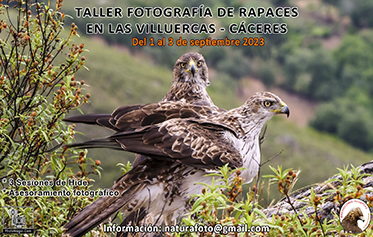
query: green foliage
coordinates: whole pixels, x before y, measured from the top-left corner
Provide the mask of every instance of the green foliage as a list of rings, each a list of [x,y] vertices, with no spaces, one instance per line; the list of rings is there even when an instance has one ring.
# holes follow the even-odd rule
[[[341,44],[338,48],[334,53],[335,59],[341,70],[352,68],[356,70],[363,70],[371,67],[371,63],[370,63],[373,59],[373,53],[372,51],[373,47],[369,39],[363,37],[359,35],[346,35],[342,40]]]
[[[352,164],[351,166],[351,170],[348,170],[348,166],[345,166],[343,169],[337,168],[341,177],[341,181],[342,185],[338,188],[338,195],[341,195],[341,197],[346,197],[350,194],[355,192],[357,189],[357,192],[361,191],[364,184],[363,180],[362,179],[367,176],[369,175],[365,174],[360,174],[359,169],[356,169]],[[331,183],[339,180],[340,179],[334,178],[330,179],[326,182]],[[363,193],[356,193],[355,198],[359,198]]]
[[[354,109],[353,108],[354,112],[346,114],[343,117],[340,121],[338,125],[338,129],[337,133],[341,138],[345,140],[352,145],[356,147],[359,147],[364,150],[368,150],[370,148],[372,140],[370,140],[370,136],[373,136],[370,128],[373,125],[370,119],[370,114],[366,112],[365,108],[359,107]],[[357,113],[360,116],[356,116]]]
[[[317,118],[312,121],[311,121],[310,125],[317,129],[321,131],[325,131],[331,133],[337,133],[338,129],[338,123],[343,115],[343,109],[339,107],[337,103],[335,103],[329,102],[322,105],[317,108],[316,113],[316,117]]]
[[[266,178],[270,178],[271,180],[270,179],[271,184],[276,183],[278,183],[278,188],[280,192],[281,193],[285,195],[289,194],[293,188],[297,180],[297,177],[299,173],[294,173],[292,168],[287,169],[283,171],[282,170],[282,166],[279,166],[277,169],[273,167],[269,166],[275,175],[265,175],[262,177]]]
[[[285,6],[289,5],[289,4],[288,0],[272,0],[271,2],[276,6]]]
[[[368,175],[362,174],[353,165],[350,171],[347,166],[342,169],[338,169],[339,173],[337,177],[326,181],[330,185],[335,187],[335,182],[342,182],[336,188],[316,193],[312,186],[310,190],[310,195],[305,198],[304,203],[298,211],[292,206],[294,201],[290,198],[291,190],[298,178],[299,171],[297,172],[290,169],[283,170],[281,166],[276,168],[271,167],[273,174],[264,176],[266,178],[270,178],[269,183],[278,185],[278,191],[285,196],[287,203],[293,208],[293,213],[279,213],[269,218],[264,214],[265,209],[257,204],[257,200],[261,198],[255,184],[246,197],[238,196],[232,197],[232,190],[240,189],[242,184],[238,181],[240,172],[235,170],[231,171],[226,166],[221,168],[220,173],[216,176],[220,179],[213,181],[212,185],[203,184],[206,188],[202,189],[202,194],[194,195],[192,209],[182,221],[185,225],[194,226],[197,224],[211,227],[210,230],[204,232],[204,236],[211,236],[215,233],[221,236],[228,234],[229,227],[236,226],[246,226],[249,228],[253,226],[260,226],[262,229],[254,234],[261,236],[334,236],[344,230],[339,221],[338,213],[333,213],[334,217],[328,220],[325,216],[330,214],[322,211],[321,206],[329,202],[333,202],[338,206],[353,198],[360,198],[368,191],[362,188],[363,183],[362,179]],[[373,207],[373,198],[367,198],[369,207]],[[247,236],[246,232],[235,233],[236,236]],[[371,225],[365,232],[369,236],[372,232]],[[188,233],[188,236],[201,236],[197,233]],[[219,226],[219,231],[213,227]],[[310,209],[315,211],[309,213]]]
[[[311,123],[312,126],[319,130],[336,134],[347,142],[356,147],[366,150],[371,150],[373,134],[372,130],[373,124],[370,119],[373,115],[373,108],[370,102],[372,99],[372,88],[371,84],[372,72],[370,68],[370,64],[373,60],[372,47],[372,43],[370,38],[371,32],[365,32],[360,35],[348,35],[344,37],[340,46],[334,53],[334,57],[337,64],[336,78],[338,78],[338,83],[333,84],[337,89],[333,90],[339,90],[339,95],[344,98],[334,99],[331,103],[320,105],[316,112],[316,117]]]
[[[373,123],[370,118],[373,115],[369,97],[368,95],[355,87],[351,87],[346,96],[348,98],[338,99],[318,107],[316,111],[316,118],[309,124],[318,130],[336,134],[347,142],[354,146],[367,151],[371,149],[371,147],[373,136],[372,127],[373,129]]]
[[[236,50],[227,50],[225,57],[220,61],[217,63],[216,67],[221,71],[225,72],[230,75],[235,79],[238,80],[242,77],[248,74],[249,74],[251,66],[250,65],[250,61],[246,58],[243,57],[242,51]]]
[[[132,169],[132,165],[128,160],[126,165],[125,165],[122,163],[118,163],[117,166],[121,167],[122,175],[123,175],[128,172]]]
[[[294,188],[299,189],[308,185],[319,182],[330,177],[330,171],[331,167],[341,167],[347,164],[359,165],[373,159],[372,155],[364,152],[360,149],[356,149],[337,137],[324,132],[320,132],[310,127],[302,128],[290,122],[284,121],[285,119],[273,117],[267,124],[268,125],[265,142],[262,145],[262,162],[265,162],[271,158],[270,165],[274,167],[282,165],[284,167],[292,167],[303,170],[299,175],[299,179]],[[277,187],[270,187],[269,192],[265,186],[263,192],[263,196],[259,201],[262,206],[269,205],[272,199],[279,200],[280,196],[276,190]],[[266,163],[261,169],[261,175],[273,173]],[[281,151],[281,154],[274,158],[272,158]],[[243,186],[244,192],[247,187]]]
[[[363,83],[365,86],[367,90],[370,95],[373,95],[373,68],[371,68],[364,70],[362,73],[362,77]]]
[[[275,75],[272,68],[267,65],[263,64],[259,69],[258,75],[261,80],[266,87],[269,88],[273,87],[275,84]]]
[[[373,17],[371,13],[373,10],[373,5],[372,1],[366,0],[359,0],[361,1],[354,2],[354,6],[353,10],[351,14],[351,19],[354,25],[359,28],[369,27],[373,27]]]
[[[369,74],[365,71],[370,70],[373,59],[373,45],[371,40],[372,32],[368,31],[357,35],[346,35],[342,40],[341,44],[333,54],[333,57],[337,65],[337,69],[336,76],[338,79],[338,85],[343,93],[338,94],[344,97],[346,92],[352,87],[358,87],[363,91],[367,88],[371,87],[369,82]]]
[[[65,14],[61,11],[62,1],[58,0],[54,9],[49,5],[42,4],[37,1],[11,1],[15,6],[15,11],[9,10],[7,5],[0,5],[0,14],[4,16],[0,21],[0,160],[0,178],[2,182],[1,206],[30,206],[34,207],[34,213],[25,213],[28,221],[27,228],[34,224],[35,234],[39,236],[58,235],[62,233],[61,227],[72,214],[76,212],[77,207],[83,207],[94,199],[79,198],[73,198],[65,192],[73,193],[74,188],[85,189],[89,187],[76,187],[72,185],[58,185],[55,181],[71,178],[80,177],[88,182],[92,181],[87,177],[93,173],[99,173],[99,162],[86,158],[85,152],[69,151],[60,147],[65,143],[70,143],[74,141],[75,125],[66,126],[61,120],[68,111],[79,109],[81,105],[88,102],[89,94],[83,96],[84,81],[76,81],[74,75],[80,68],[84,67],[85,57],[80,55],[85,51],[83,44],[79,45],[73,44],[72,40],[76,35],[76,25],[72,25],[66,38],[61,37]],[[25,185],[17,183],[16,180],[35,181],[50,181],[53,185]],[[38,194],[20,195],[11,193],[18,192],[33,192]],[[62,63],[55,63],[62,55],[68,55]],[[49,194],[44,195],[39,192],[60,192],[56,195]]]
[[[367,151],[372,149],[373,134],[372,130],[373,124],[370,119],[373,115],[373,108],[370,102],[372,99],[372,89],[371,82],[373,74],[370,67],[373,57],[372,50],[373,52],[372,43],[370,37],[372,33],[369,31],[356,35],[348,35],[344,37],[340,46],[334,53],[334,57],[338,68],[336,76],[338,79],[337,87],[339,87],[343,98],[335,99],[331,102],[327,104],[320,105],[316,112],[316,117],[310,124],[319,130],[336,134],[343,139],[352,145]]]
[[[333,98],[338,90],[338,84],[335,78],[335,65],[329,53],[319,48],[314,49],[300,49],[289,55],[285,56],[285,63],[284,70],[286,74],[285,84],[286,88],[308,96],[313,99],[326,100]]]

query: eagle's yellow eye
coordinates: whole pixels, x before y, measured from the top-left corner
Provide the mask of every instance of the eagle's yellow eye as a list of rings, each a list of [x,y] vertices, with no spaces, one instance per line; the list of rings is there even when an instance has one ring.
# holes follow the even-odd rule
[[[187,63],[181,62],[180,65],[182,68],[185,68],[186,64]]]
[[[272,104],[273,103],[269,101],[265,101],[264,104],[265,107],[270,107]]]
[[[198,67],[201,67],[203,63],[202,61],[198,61],[197,64]]]

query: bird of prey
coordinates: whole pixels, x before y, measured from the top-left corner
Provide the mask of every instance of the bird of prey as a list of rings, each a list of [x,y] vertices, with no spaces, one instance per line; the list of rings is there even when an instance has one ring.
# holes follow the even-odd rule
[[[225,164],[232,168],[246,168],[240,173],[244,183],[251,182],[254,176],[258,173],[260,162],[259,135],[264,124],[276,114],[289,114],[289,110],[286,104],[277,96],[269,92],[260,92],[251,97],[240,107],[205,118],[188,117],[184,118],[173,118],[157,123],[148,122],[148,124],[125,132],[118,132],[105,139],[94,140],[70,145],[72,147],[76,146],[81,148],[95,146],[96,143],[105,144],[113,141],[120,144],[124,150],[148,156],[153,159],[144,160],[127,173],[117,180],[112,188],[121,192],[119,197],[100,198],[79,212],[69,223],[64,226],[66,236],[81,236],[102,222],[120,209],[125,215],[145,207],[159,224],[175,224],[177,218],[185,213],[189,207],[189,194],[201,193],[202,187],[195,182],[211,183],[212,177],[204,175],[216,171]]]
[[[364,221],[364,216],[360,208],[358,207],[354,207],[356,208],[352,208],[349,213],[345,216],[341,223],[343,227],[346,231],[354,234],[361,233],[362,231],[360,227],[358,225],[358,220]]]
[[[163,102],[175,101],[184,103],[209,106],[217,110],[224,111],[217,108],[212,101],[205,88],[210,85],[208,74],[208,68],[202,55],[195,52],[190,52],[181,56],[175,63],[173,71],[173,82],[169,91],[160,102],[159,106],[162,106]],[[99,125],[113,130],[117,132],[120,131],[125,131],[119,126],[117,126],[117,122],[121,117],[123,115],[142,108],[148,105],[131,105],[127,106],[118,107],[112,114],[92,114],[75,116],[64,119],[64,121],[76,123],[81,123]],[[155,107],[151,108],[155,110]]]
[[[176,117],[198,117],[211,115],[225,110],[219,108],[214,105],[205,88],[210,85],[207,65],[203,56],[195,52],[191,52],[183,55],[176,61],[173,71],[173,82],[169,91],[159,103],[144,105],[132,105],[119,107],[111,114],[93,114],[76,116],[64,119],[64,121],[76,123],[83,123],[103,126],[117,132],[129,130],[141,125],[142,126],[146,125],[150,118],[152,123],[156,122],[160,122],[169,118]],[[146,156],[137,154],[133,164],[134,168],[142,161],[148,159]],[[209,106],[201,109],[201,107],[198,108],[184,109],[186,103],[191,104]],[[119,143],[111,142],[110,145],[106,144],[106,147],[122,150]],[[132,213],[130,216],[138,217],[143,216],[138,213]],[[95,147],[103,147],[97,143]],[[177,101],[175,104],[168,103]],[[140,220],[133,220],[132,221],[137,222]]]
[[[159,103],[160,104],[142,105],[134,105],[122,106],[118,108],[111,114],[92,114],[75,116],[64,119],[65,122],[81,123],[104,126],[117,132],[124,131],[130,127],[138,126],[141,118],[137,119],[132,123],[126,125],[126,127],[121,126],[121,121],[123,116],[134,117],[147,114],[149,110],[163,110],[171,105],[165,102],[177,101],[184,104],[185,103],[199,105],[210,106],[211,108],[205,111],[213,113],[226,111],[215,106],[205,88],[210,85],[207,66],[204,58],[201,54],[194,52],[190,52],[181,56],[175,63],[173,71],[173,82],[169,91]],[[137,155],[133,165],[135,166],[147,157]],[[110,148],[122,150],[118,143],[117,144],[113,143]],[[198,114],[184,114],[181,116],[195,116]]]

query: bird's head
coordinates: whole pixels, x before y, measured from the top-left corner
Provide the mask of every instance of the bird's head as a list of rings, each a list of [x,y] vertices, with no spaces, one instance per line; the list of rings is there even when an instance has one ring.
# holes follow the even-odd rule
[[[206,87],[210,84],[208,77],[208,69],[204,58],[201,54],[194,52],[190,52],[183,55],[176,61],[173,72],[173,77],[174,83],[177,82],[196,84],[202,85]]]
[[[246,108],[247,112],[251,113],[255,113],[257,117],[265,121],[267,121],[275,115],[278,114],[286,114],[288,118],[290,113],[288,106],[276,95],[272,93],[268,92],[258,92],[246,101],[244,108]]]
[[[363,212],[361,210],[359,207],[356,207],[352,208],[349,214],[351,214],[352,217],[353,215],[353,219],[357,221],[356,222],[359,220],[360,220],[364,222],[365,221]]]

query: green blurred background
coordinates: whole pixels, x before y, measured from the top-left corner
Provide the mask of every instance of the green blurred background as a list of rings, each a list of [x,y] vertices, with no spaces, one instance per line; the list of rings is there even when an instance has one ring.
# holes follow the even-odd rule
[[[355,1],[351,0],[334,1],[328,0],[309,1],[305,0],[285,0],[245,1],[239,0],[229,1],[223,0],[195,1],[160,1],[131,0],[127,1],[82,0],[78,1],[64,1],[63,12],[73,17],[66,22],[66,28],[73,22],[78,25],[80,38],[76,40],[77,44],[84,43],[89,52],[85,53],[87,70],[81,70],[76,76],[78,80],[84,80],[90,86],[85,90],[91,94],[91,104],[82,106],[83,113],[110,113],[117,107],[123,105],[157,102],[165,95],[171,85],[173,64],[183,54],[190,51],[196,51],[204,55],[209,68],[209,72],[212,83],[208,91],[216,105],[226,109],[230,109],[240,105],[250,96],[257,91],[268,90],[277,94],[289,105],[291,112],[289,120],[279,115],[268,122],[267,137],[262,147],[262,162],[267,160],[283,150],[279,156],[264,165],[261,171],[261,175],[269,173],[269,165],[274,166],[281,165],[285,168],[301,169],[297,188],[321,182],[338,171],[335,168],[350,164],[357,165],[372,160],[373,142],[373,38],[373,2],[366,0]],[[287,23],[288,33],[284,35],[231,35],[227,30],[210,35],[165,35],[166,37],[183,38],[239,38],[254,36],[265,37],[265,47],[203,47],[135,47],[131,46],[133,37],[145,37],[134,32],[129,35],[121,34],[85,35],[86,24],[94,22],[107,24],[147,22],[162,23],[190,22],[209,23],[213,22],[219,27],[226,27],[233,22],[240,23],[243,19],[247,22]],[[73,7],[112,7],[119,6],[123,8],[144,6],[153,7],[158,6],[185,7],[200,6],[201,3],[213,10],[214,18],[194,19],[139,18],[131,17],[99,19],[77,18]],[[236,18],[216,18],[216,7],[233,7],[237,10],[240,6],[247,7],[274,7],[283,6],[298,7],[299,17],[294,19],[250,18],[246,19]],[[126,152],[96,149],[88,151],[88,157],[102,161],[102,178],[96,178],[95,188],[110,187],[121,172],[116,164],[134,160],[134,155]],[[82,125],[78,125],[76,129],[86,135],[76,137],[80,140],[102,137],[112,133],[102,128]],[[268,180],[261,179],[264,183],[262,199],[264,205],[276,197],[274,189],[267,195]],[[164,35],[147,35],[158,39]]]

